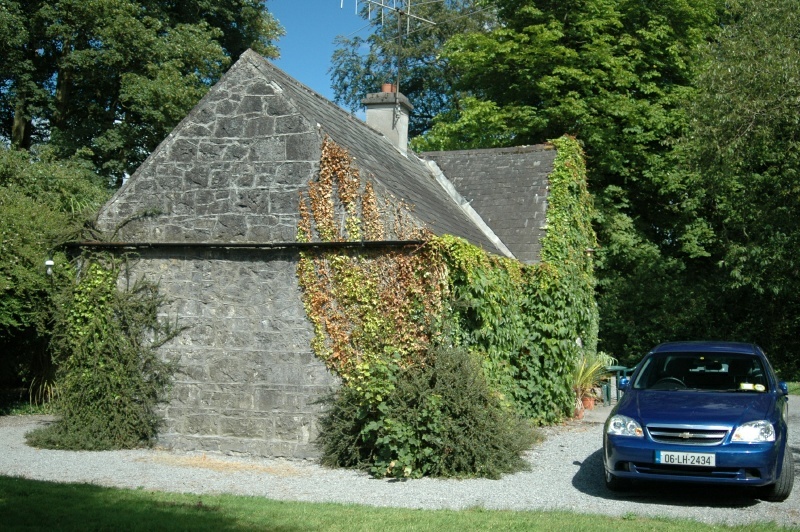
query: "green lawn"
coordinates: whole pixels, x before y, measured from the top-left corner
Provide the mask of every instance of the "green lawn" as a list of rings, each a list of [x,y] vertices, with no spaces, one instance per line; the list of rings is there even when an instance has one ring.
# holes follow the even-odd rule
[[[194,531],[211,530],[343,531],[450,530],[461,532],[469,530],[607,530],[632,531],[651,530],[685,532],[712,530],[765,531],[786,529],[770,523],[738,527],[711,526],[683,520],[642,518],[631,514],[617,518],[558,512],[521,512],[484,510],[479,508],[463,511],[436,511],[381,508],[352,505],[281,502],[260,498],[224,495],[214,496],[183,495],[148,491],[111,489],[82,484],[60,484],[0,476],[0,527],[4,530],[190,530]]]

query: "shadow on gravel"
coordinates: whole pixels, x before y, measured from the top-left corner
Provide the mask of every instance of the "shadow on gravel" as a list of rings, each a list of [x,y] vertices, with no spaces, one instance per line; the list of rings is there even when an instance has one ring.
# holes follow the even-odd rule
[[[606,488],[604,481],[602,450],[598,449],[581,463],[575,463],[581,466],[571,482],[577,490],[585,494],[610,500],[627,500],[667,506],[728,508],[746,508],[760,504],[754,491],[741,488],[675,483],[636,483],[632,490],[623,492],[612,492]]]

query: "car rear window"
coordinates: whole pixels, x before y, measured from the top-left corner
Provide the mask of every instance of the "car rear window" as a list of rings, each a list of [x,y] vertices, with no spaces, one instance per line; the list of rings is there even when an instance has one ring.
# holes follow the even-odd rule
[[[634,383],[634,388],[667,390],[676,389],[690,389],[718,391],[766,392],[768,387],[765,370],[759,357],[733,353],[729,354],[711,353],[657,353],[646,359]]]

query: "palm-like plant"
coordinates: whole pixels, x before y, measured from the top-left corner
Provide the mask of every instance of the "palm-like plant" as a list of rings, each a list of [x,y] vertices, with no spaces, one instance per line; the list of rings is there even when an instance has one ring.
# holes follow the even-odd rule
[[[584,352],[582,357],[577,360],[573,373],[572,387],[576,394],[576,401],[580,404],[583,397],[589,397],[593,395],[593,391],[600,383],[603,377],[608,374],[606,367],[616,364],[616,359],[605,353],[601,352],[592,353]]]

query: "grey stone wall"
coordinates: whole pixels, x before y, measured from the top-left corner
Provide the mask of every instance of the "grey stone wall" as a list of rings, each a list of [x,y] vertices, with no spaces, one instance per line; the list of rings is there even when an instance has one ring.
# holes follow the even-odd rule
[[[312,327],[305,316],[296,277],[296,253],[225,248],[226,244],[295,244],[299,217],[299,195],[318,174],[324,133],[351,152],[363,177],[371,180],[379,197],[404,201],[414,208],[410,218],[437,234],[454,234],[488,250],[496,249],[492,239],[452,200],[422,161],[412,154],[402,155],[383,136],[273,67],[253,51],[248,50],[160,145],[101,210],[96,225],[109,239],[121,244],[169,244],[172,248],[133,246],[142,253],[133,271],[160,282],[164,295],[172,301],[168,314],[188,329],[165,349],[165,356],[177,356],[179,369],[169,403],[164,409],[166,423],[160,435],[162,443],[177,448],[272,456],[308,457],[317,455],[312,442],[317,432],[318,398],[338,383],[311,351]],[[489,160],[487,177],[477,179],[480,183],[494,182],[498,165]],[[502,214],[507,211],[505,195],[498,204]],[[193,247],[180,247],[176,244],[197,244]]]
[[[299,458],[310,458],[319,455],[313,441],[318,433],[317,421],[321,406],[315,402],[338,386],[337,380],[309,348],[313,330],[305,315],[296,276],[297,253],[271,250],[200,250],[186,252],[162,250],[142,250],[140,257],[131,264],[132,272],[158,282],[171,301],[164,315],[164,319],[178,319],[178,324],[186,328],[176,339],[162,348],[163,356],[179,361],[168,403],[162,409],[166,423],[159,434],[159,444],[175,449],[215,451],[231,454]]]
[[[322,137],[315,124],[306,119],[278,86],[265,80],[250,62],[244,61],[236,64],[159,146],[101,211],[98,224],[102,230],[116,234],[115,240],[129,242],[289,242],[296,239],[299,193],[318,174]]]
[[[188,328],[164,349],[165,356],[178,357],[178,369],[169,402],[162,410],[166,421],[159,437],[162,444],[179,449],[304,458],[317,455],[313,442],[317,433],[318,399],[337,383],[309,348],[313,330],[305,315],[296,278],[296,254],[287,252],[198,248],[189,251],[173,248],[143,249],[133,271],[161,283],[162,292],[172,302],[166,314]],[[257,67],[260,62],[251,58],[237,63],[146,160],[101,211],[97,226],[118,243],[202,243],[206,244],[295,242],[299,215],[299,194],[318,173],[322,138],[317,126],[302,115],[293,101],[279,85],[266,79]]]

